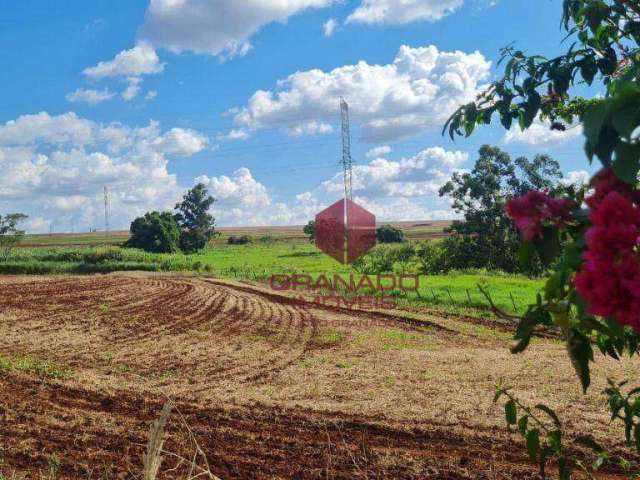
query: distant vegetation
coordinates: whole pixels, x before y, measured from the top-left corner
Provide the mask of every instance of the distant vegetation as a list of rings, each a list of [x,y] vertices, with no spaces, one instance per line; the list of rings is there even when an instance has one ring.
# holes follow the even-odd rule
[[[308,236],[310,241],[312,242],[315,240],[316,230],[316,222],[313,220],[308,222],[308,224],[303,227],[303,230],[304,234]]]
[[[154,253],[174,253],[180,250],[186,253],[193,253],[205,248],[215,234],[215,219],[207,212],[215,200],[209,196],[204,184],[199,184],[186,193],[182,201],[175,206],[176,213],[164,212],[151,212],[134,220],[130,229],[131,237],[123,246],[137,248]]]
[[[232,245],[246,245],[252,243],[253,239],[249,236],[247,235],[237,236],[233,236],[233,235],[228,238],[227,244]]]
[[[385,225],[380,227],[376,231],[376,238],[379,243],[400,243],[405,241],[405,236],[402,230],[391,225]]]

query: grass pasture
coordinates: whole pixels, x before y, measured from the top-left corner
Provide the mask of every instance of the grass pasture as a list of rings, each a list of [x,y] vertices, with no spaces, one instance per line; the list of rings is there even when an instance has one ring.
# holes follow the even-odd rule
[[[90,274],[126,271],[167,272],[191,272],[197,274],[266,283],[273,274],[308,274],[315,278],[322,274],[332,278],[335,273],[348,278],[351,273],[358,278],[359,274],[333,260],[307,241],[303,243],[284,241],[257,242],[247,245],[214,245],[199,253],[191,255],[177,254],[153,254],[131,249],[125,249],[114,246],[86,247],[34,247],[17,249],[11,260],[0,264],[0,274]],[[400,303],[416,308],[423,306],[473,315],[489,315],[487,303],[477,288],[479,283],[486,284],[497,305],[510,312],[523,312],[542,285],[542,281],[523,277],[485,272],[460,272],[446,275],[420,276],[420,289],[416,292],[392,292]]]

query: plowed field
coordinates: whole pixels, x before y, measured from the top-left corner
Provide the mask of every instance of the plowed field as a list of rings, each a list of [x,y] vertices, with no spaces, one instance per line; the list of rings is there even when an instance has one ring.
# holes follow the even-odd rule
[[[507,351],[509,331],[463,318],[441,318],[397,312],[370,312],[304,305],[256,286],[180,276],[109,275],[92,277],[28,278],[0,277],[0,472],[6,476],[77,478],[139,478],[150,424],[170,396],[178,407],[169,420],[166,450],[187,457],[190,452],[183,425],[188,425],[208,459],[212,472],[221,478],[386,478],[491,479],[536,478],[519,439],[505,432],[500,406],[491,404],[494,383],[504,376],[524,401],[536,402],[545,396],[575,429],[597,424],[596,437],[605,442],[620,436],[605,416],[599,394],[606,375],[632,377],[640,372],[634,362],[599,362],[590,395],[582,396],[561,344],[551,339],[538,339],[527,354],[513,358]],[[168,456],[160,478],[176,478],[182,474],[175,458]]]

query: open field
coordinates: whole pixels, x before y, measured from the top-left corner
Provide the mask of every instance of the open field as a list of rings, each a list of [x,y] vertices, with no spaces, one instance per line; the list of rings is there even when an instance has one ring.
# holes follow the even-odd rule
[[[242,246],[216,245],[194,255],[172,254],[151,254],[136,250],[104,247],[91,248],[43,247],[19,249],[9,262],[0,263],[0,273],[44,274],[105,273],[116,271],[188,272],[202,273],[223,278],[266,282],[272,274],[307,274],[312,276],[340,274],[346,277],[353,272],[351,268],[340,264],[308,242],[303,243],[289,242],[258,243]],[[543,285],[543,280],[488,272],[463,272],[444,275],[420,276],[420,287],[417,294],[412,292],[399,296],[398,300],[415,307],[426,306],[475,315],[490,315],[487,302],[480,294],[477,287],[478,283],[486,283],[496,303],[505,310],[523,312]]]
[[[590,426],[595,436],[610,446],[609,438],[621,438],[620,432],[600,413],[605,372],[614,378],[639,376],[638,362],[598,360],[590,395],[582,396],[562,344],[550,339],[537,339],[527,354],[513,357],[508,351],[510,328],[454,315],[443,316],[426,313],[356,311],[302,304],[259,286],[210,278],[131,273],[100,276],[0,277],[0,471],[8,478],[138,478],[150,422],[157,416],[167,396],[172,397],[209,460],[212,472],[222,478],[311,478],[520,479],[537,478],[518,439],[504,430],[502,408],[491,403],[494,383],[503,376],[526,402],[535,403],[543,394],[564,418],[571,431]],[[167,451],[186,456],[190,454],[178,412],[169,419]],[[178,478],[184,473],[168,455],[160,478]],[[623,478],[610,473],[600,478]]]
[[[45,247],[50,246],[61,247],[65,246],[70,247],[94,246],[103,245],[117,245],[126,241],[129,235],[129,231],[114,231],[107,234],[103,232],[85,233],[70,233],[27,235],[21,245],[23,247]],[[307,237],[303,232],[303,226],[274,226],[272,227],[221,227],[217,229],[222,235],[212,242],[216,245],[225,244],[229,236],[236,236],[247,235],[257,239],[270,236],[273,240],[279,241],[298,242],[302,243],[307,242]],[[450,221],[425,221],[421,222],[391,222],[390,224],[402,229],[405,233],[409,241],[441,238],[445,236],[444,229],[450,225]]]

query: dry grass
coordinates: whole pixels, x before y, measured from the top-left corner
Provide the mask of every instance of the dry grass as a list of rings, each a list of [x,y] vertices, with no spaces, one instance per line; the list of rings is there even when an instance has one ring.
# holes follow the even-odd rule
[[[363,316],[317,308],[304,312],[291,303],[268,300],[257,290],[180,277],[135,275],[61,279],[55,281],[12,284],[14,289],[0,299],[0,350],[11,356],[27,356],[70,368],[74,375],[61,381],[76,388],[116,395],[125,391],[136,396],[167,395],[195,405],[262,406],[355,416],[403,429],[441,426],[462,435],[504,427],[501,408],[492,404],[493,385],[502,377],[526,403],[537,403],[543,399],[560,414],[571,430],[592,433],[605,444],[622,437],[618,427],[610,424],[600,393],[608,376],[616,379],[640,377],[640,364],[629,359],[616,362],[599,357],[593,372],[593,386],[588,395],[582,395],[563,345],[553,340],[536,340],[527,353],[515,357],[508,352],[510,333],[460,320],[424,316],[424,326],[380,316],[372,327],[362,323]],[[214,478],[205,455],[180,411],[174,409],[192,454],[182,456],[165,451],[164,444],[171,405],[167,404],[152,426],[144,459],[145,480],[155,480],[162,464],[178,469],[190,478]],[[341,440],[334,435],[325,440],[333,445]],[[377,319],[373,312],[364,319]]]

